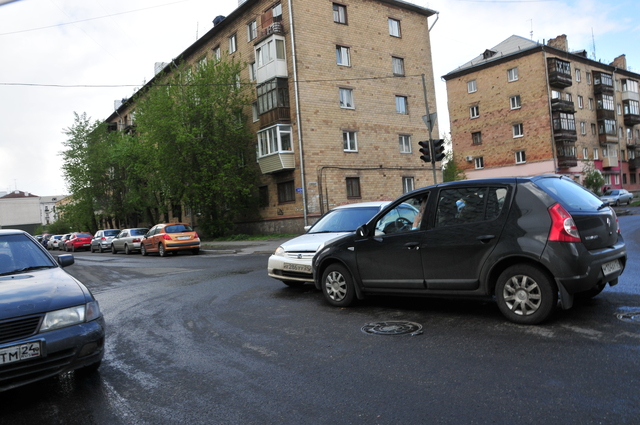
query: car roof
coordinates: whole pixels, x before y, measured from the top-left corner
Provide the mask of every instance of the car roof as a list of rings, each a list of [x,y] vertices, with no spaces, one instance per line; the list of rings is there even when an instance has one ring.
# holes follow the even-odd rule
[[[22,230],[16,229],[0,229],[0,235],[6,235],[23,234],[27,234],[29,233]]]
[[[385,206],[391,202],[392,201],[373,201],[369,202],[366,202],[346,204],[334,207],[332,210],[344,209],[357,208],[375,207],[379,208]]]

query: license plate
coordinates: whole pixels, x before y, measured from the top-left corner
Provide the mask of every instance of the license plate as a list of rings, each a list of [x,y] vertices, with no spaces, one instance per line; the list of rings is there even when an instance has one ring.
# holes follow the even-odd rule
[[[31,342],[33,343],[22,344],[0,349],[0,365],[39,357],[41,356],[41,348],[39,342]]]
[[[615,272],[619,271],[621,268],[620,262],[617,259],[603,264],[602,269],[604,275],[608,275]]]
[[[90,246],[90,243],[87,243],[82,246],[88,247],[86,246]]]
[[[312,269],[311,265],[297,264],[289,263],[285,263],[283,267],[284,270],[294,271],[308,273],[312,273]]]
[[[178,236],[177,239],[180,240],[184,240],[189,239],[192,237],[188,236]]]

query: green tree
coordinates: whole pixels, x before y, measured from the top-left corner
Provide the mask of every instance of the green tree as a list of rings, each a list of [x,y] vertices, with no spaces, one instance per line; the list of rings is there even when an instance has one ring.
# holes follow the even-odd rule
[[[455,155],[452,149],[452,144],[449,138],[445,137],[445,144],[447,147],[447,149],[444,160],[442,163],[443,171],[443,178],[444,182],[463,180],[465,180],[466,176],[463,170],[458,167],[455,161]]]
[[[599,170],[595,168],[593,162],[587,161],[583,166],[582,173],[584,177],[583,182],[584,186],[599,196],[601,195],[601,190],[605,182],[604,178]]]

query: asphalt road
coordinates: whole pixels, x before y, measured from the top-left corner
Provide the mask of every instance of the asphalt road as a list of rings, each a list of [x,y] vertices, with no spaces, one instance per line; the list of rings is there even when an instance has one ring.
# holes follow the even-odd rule
[[[351,309],[331,308],[310,285],[296,290],[266,277],[266,254],[182,255],[167,258],[80,253],[68,271],[89,286],[99,300],[108,325],[107,353],[99,373],[86,377],[70,374],[0,394],[0,424],[330,424],[637,424],[640,413],[638,386],[640,379],[640,216],[619,217],[629,251],[629,263],[619,284],[590,301],[577,302],[571,311],[558,310],[552,320],[540,326],[522,326],[506,322],[493,302],[377,297],[367,299]],[[370,335],[361,330],[366,324],[391,321],[411,322],[422,326],[421,331],[400,335]]]

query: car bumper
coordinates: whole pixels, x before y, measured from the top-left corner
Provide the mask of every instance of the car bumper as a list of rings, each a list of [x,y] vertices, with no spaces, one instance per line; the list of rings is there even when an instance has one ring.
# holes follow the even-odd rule
[[[33,359],[19,361],[0,365],[0,391],[3,391],[93,364],[102,360],[104,353],[105,324],[103,317],[93,321],[64,328],[49,332],[41,333],[25,339],[0,344],[0,349],[37,341],[41,341],[41,357]]]
[[[193,241],[189,242],[179,242],[173,243],[169,242],[165,243],[165,248],[167,251],[184,250],[188,250],[199,249],[200,247],[200,242],[198,241],[194,242]]]
[[[312,258],[306,258],[298,259],[272,255],[268,261],[268,276],[281,281],[290,281],[313,282],[313,276],[311,266]]]

